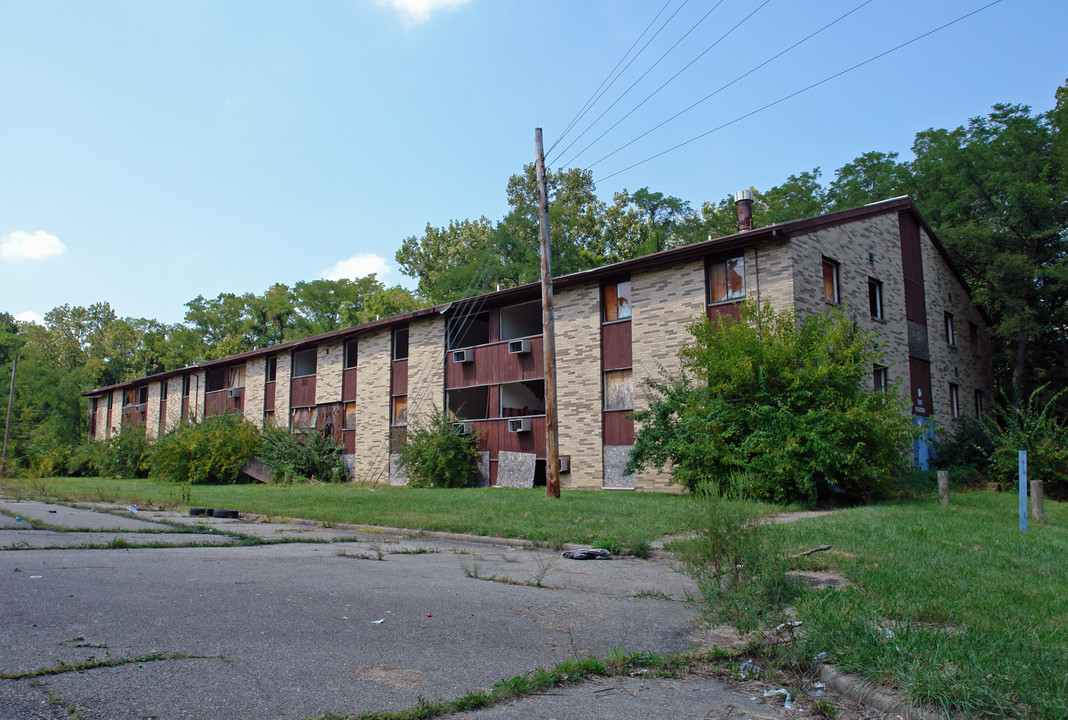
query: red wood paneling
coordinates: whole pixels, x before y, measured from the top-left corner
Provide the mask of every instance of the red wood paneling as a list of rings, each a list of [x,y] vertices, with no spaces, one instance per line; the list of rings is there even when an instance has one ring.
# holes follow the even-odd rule
[[[447,356],[445,375],[446,388],[451,388],[527,380],[540,379],[544,378],[543,363],[543,344],[541,336],[529,338],[532,352],[520,354],[509,354],[508,349],[508,341],[474,347],[474,361],[469,363],[456,363],[452,361],[452,351]]]
[[[166,423],[167,399],[161,399],[160,403],[159,424],[159,434],[161,435],[165,432]]]
[[[304,376],[291,379],[291,394],[290,407],[307,407],[316,405],[315,396],[316,376]]]
[[[265,411],[271,411],[275,410],[276,382],[273,381],[265,383],[264,406]]]
[[[406,427],[393,427],[390,431],[390,453],[397,453],[406,443]]]
[[[602,325],[602,369],[606,370],[620,368],[632,367],[632,337],[630,321],[620,321]]]
[[[190,411],[190,399],[188,395],[182,398],[181,410],[182,418],[184,419],[189,417]],[[110,426],[110,409],[109,414],[108,423]]]
[[[357,379],[357,368],[350,368],[343,371],[342,401],[352,401],[356,400]]]
[[[406,395],[408,391],[408,360],[399,360],[392,363],[392,368],[391,395]]]
[[[236,393],[231,397],[227,392],[226,403],[226,411],[229,412],[243,413],[243,403],[245,391],[243,387],[241,388],[235,388]]]
[[[225,389],[219,391],[207,392],[205,395],[205,416],[222,415],[227,410],[227,393]]]
[[[604,416],[604,423],[603,444],[609,446],[634,445],[634,423],[631,410],[622,410],[620,411],[605,411]]]
[[[735,321],[740,319],[741,303],[728,303],[709,306],[708,311],[709,318],[714,322],[718,320]]]
[[[508,419],[500,419],[477,421],[473,422],[475,431],[481,434],[480,450],[491,452],[494,458],[502,451],[534,453],[539,457],[545,457],[545,416],[535,416],[530,418],[532,428],[530,432],[516,433],[508,432]]]
[[[926,326],[926,315],[923,268],[919,227],[916,220],[910,212],[902,211],[899,215],[899,221],[903,274],[904,274],[906,315],[907,320]]]
[[[932,404],[930,364],[925,361],[909,357],[912,411],[913,415],[928,417],[932,414],[933,409]]]
[[[355,454],[356,437],[356,433],[355,429],[347,429],[342,431],[344,448],[344,452],[347,454]]]

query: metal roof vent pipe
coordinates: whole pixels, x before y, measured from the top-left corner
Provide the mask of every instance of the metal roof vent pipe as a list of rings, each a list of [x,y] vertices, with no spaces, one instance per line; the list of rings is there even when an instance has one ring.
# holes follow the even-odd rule
[[[754,199],[754,194],[750,188],[745,190],[740,190],[735,193],[735,202],[737,207],[738,219],[738,228],[740,232],[751,230],[753,229],[752,220],[752,206]]]

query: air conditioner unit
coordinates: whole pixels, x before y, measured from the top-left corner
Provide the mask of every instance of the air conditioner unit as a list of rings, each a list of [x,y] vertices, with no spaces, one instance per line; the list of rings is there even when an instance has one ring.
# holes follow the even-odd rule
[[[227,390],[227,398],[236,398],[240,397],[241,393],[241,388],[231,388]]]
[[[569,455],[558,456],[559,466],[559,473],[571,473],[571,460]]]
[[[468,363],[474,361],[474,350],[460,350],[452,352],[453,363]]]
[[[461,435],[470,435],[474,433],[474,427],[473,423],[469,422],[453,422],[453,427],[457,429]]]
[[[508,350],[509,354],[527,354],[531,352],[531,345],[530,340],[524,339],[520,340],[509,341]]]
[[[513,433],[526,432],[531,431],[531,421],[527,418],[508,419],[508,430]]]

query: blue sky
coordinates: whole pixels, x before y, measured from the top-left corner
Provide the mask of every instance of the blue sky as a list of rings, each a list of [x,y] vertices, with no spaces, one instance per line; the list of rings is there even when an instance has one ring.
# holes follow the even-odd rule
[[[881,59],[626,172],[614,173],[986,5],[989,0],[872,0],[836,24],[682,116],[597,164],[599,159],[860,4],[864,0],[687,0],[351,0],[312,3],[226,0],[78,1],[0,0],[0,309],[30,319],[58,305],[109,301],[119,315],[180,322],[188,299],[226,292],[262,292],[273,283],[378,272],[383,282],[414,285],[396,270],[393,255],[405,238],[454,219],[503,216],[507,178],[533,159],[535,126],[550,147],[661,9],[666,8],[642,42],[677,13],[549,157],[553,168],[570,159],[706,49],[705,54],[569,164],[591,168],[603,201],[622,188],[649,188],[689,200],[695,207],[751,185],[764,190],[794,173],[820,166],[827,181],[835,169],[867,150],[897,151],[905,158],[917,130],[956,126],[1002,102],[1027,104],[1042,112],[1052,107],[1054,90],[1068,78],[1068,3],[1058,0],[1006,0]],[[633,83],[632,89],[567,151],[560,152]]]

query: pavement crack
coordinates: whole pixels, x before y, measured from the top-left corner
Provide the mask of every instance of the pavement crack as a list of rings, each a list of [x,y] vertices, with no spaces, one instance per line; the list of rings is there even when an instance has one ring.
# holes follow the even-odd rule
[[[223,658],[219,656],[210,656],[188,653],[166,653],[154,652],[138,656],[131,656],[88,660],[71,664],[61,661],[56,665],[50,667],[27,671],[4,673],[0,673],[0,679],[9,680],[18,680],[57,675],[73,672],[82,672],[93,669],[105,667],[112,667],[166,660]]]

